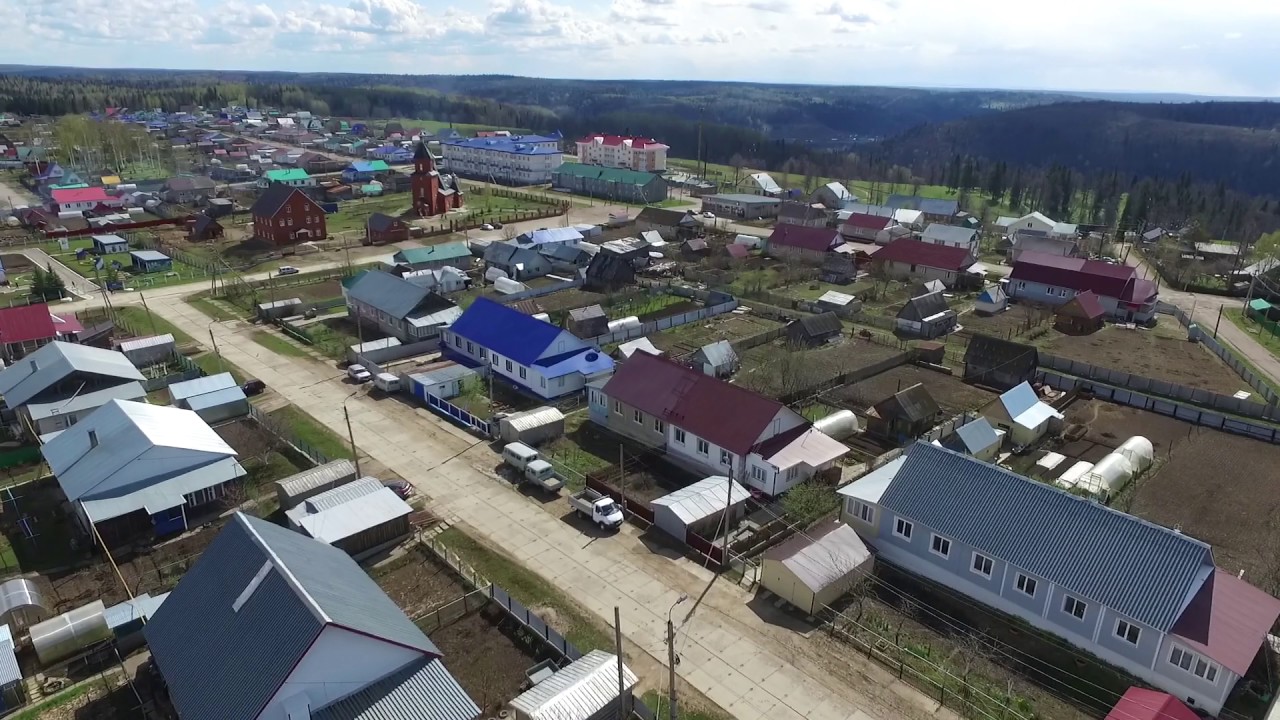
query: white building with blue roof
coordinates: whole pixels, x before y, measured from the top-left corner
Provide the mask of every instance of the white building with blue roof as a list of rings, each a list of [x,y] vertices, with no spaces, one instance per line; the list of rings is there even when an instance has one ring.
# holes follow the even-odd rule
[[[523,390],[544,399],[556,398],[582,390],[589,381],[611,375],[615,363],[609,356],[566,330],[481,296],[451,326],[441,333],[441,346],[446,357],[484,372],[490,372]]]
[[[442,141],[441,148],[444,166],[448,171],[459,175],[507,185],[528,185],[550,183],[553,172],[563,164],[564,156],[560,148],[562,138],[554,136],[517,135],[508,137],[482,137]]]
[[[1056,636],[1212,715],[1217,713],[1239,679],[1249,671],[1280,612],[1280,601],[1215,565],[1211,547],[1204,542],[942,447],[917,441],[901,458],[840,489],[844,502],[842,517],[876,547],[877,561],[945,587]]]

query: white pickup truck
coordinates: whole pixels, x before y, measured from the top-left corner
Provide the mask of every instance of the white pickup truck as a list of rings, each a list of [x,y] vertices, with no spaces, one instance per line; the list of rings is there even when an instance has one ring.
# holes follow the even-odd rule
[[[579,515],[589,519],[599,527],[607,529],[616,529],[624,522],[624,515],[613,499],[587,487],[578,493],[571,494],[568,498],[569,504]]]

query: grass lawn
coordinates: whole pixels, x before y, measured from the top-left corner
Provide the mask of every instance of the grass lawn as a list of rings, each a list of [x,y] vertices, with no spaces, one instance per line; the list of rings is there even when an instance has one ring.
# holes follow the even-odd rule
[[[238,367],[225,361],[218,355],[212,352],[208,352],[189,358],[194,363],[207,375],[215,375],[224,372],[230,372],[237,384],[243,384],[247,377]]]
[[[82,696],[89,691],[92,683],[97,682],[95,678],[72,687],[39,704],[26,709],[12,716],[7,720],[38,720],[44,717],[54,717],[53,710],[68,705]]]
[[[111,267],[113,262],[119,262],[122,268],[119,272],[126,287],[137,289],[145,289],[192,282],[209,277],[204,269],[191,266],[173,259],[171,270],[148,273],[132,272],[132,261],[128,252],[107,254],[102,256],[105,267]],[[94,264],[97,256],[91,255],[83,260],[77,260],[73,252],[54,255],[68,267],[88,280],[95,280]],[[100,279],[106,280],[105,270],[98,273]]]
[[[326,216],[326,225],[328,232],[332,235],[342,232],[354,232],[359,235],[363,235],[367,219],[373,214],[380,213],[397,216],[411,208],[412,200],[410,193],[395,193],[377,197],[363,198],[339,204],[339,212]]]
[[[219,321],[226,321],[240,319],[242,316],[227,309],[225,305],[219,302],[216,302],[207,297],[195,297],[187,300],[188,303],[199,310],[203,313]]]
[[[628,299],[616,304],[606,306],[609,317],[616,319],[631,316],[640,316],[658,312],[664,309],[688,301],[680,296],[665,294],[649,295]]]
[[[677,714],[679,720],[728,720],[728,716],[718,712],[696,707],[691,707],[688,700],[682,696],[677,698],[678,703]],[[642,699],[647,706],[654,711],[658,718],[667,718],[669,714],[669,698],[666,692],[650,690],[643,694]]]
[[[330,459],[353,458],[348,441],[323,426],[302,410],[290,404],[270,413],[270,417],[284,425],[301,441],[310,445]]]
[[[1274,355],[1280,354],[1280,338],[1265,326],[1243,315],[1242,309],[1237,308],[1224,308],[1224,314],[1239,328],[1252,336],[1254,340],[1267,349]]]
[[[281,337],[267,330],[255,330],[251,335],[252,340],[272,352],[286,356],[299,357],[311,357],[306,351],[298,347]]]
[[[508,130],[515,134],[532,134],[531,130],[526,129],[462,123],[453,123],[431,119],[411,118],[390,118],[386,120],[376,120],[366,121],[367,124],[380,127],[389,122],[400,122],[406,130],[421,128],[435,133],[441,130],[445,130],[451,127],[465,137],[473,137],[478,131],[499,130]]]
[[[148,313],[145,308],[136,306],[121,306],[114,309],[118,319],[128,330],[142,335],[159,334],[172,334],[179,345],[196,343],[196,338],[154,313]]]
[[[518,211],[534,211],[543,210],[551,207],[551,202],[541,202],[520,198],[503,197],[489,192],[489,188],[482,186],[471,188],[464,197],[465,218],[479,220],[491,219],[500,220]]]
[[[439,535],[441,541],[484,577],[503,588],[517,601],[536,612],[541,608],[552,608],[558,620],[556,629],[583,653],[596,649],[611,650],[614,646],[612,633],[609,628],[578,606],[573,600],[550,583],[464,534],[456,528],[448,528]]]

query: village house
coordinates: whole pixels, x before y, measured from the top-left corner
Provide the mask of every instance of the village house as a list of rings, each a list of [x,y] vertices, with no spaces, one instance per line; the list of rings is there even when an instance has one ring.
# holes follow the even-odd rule
[[[638,204],[659,203],[667,199],[668,191],[666,180],[659,174],[612,167],[574,163],[563,163],[552,172],[551,183],[553,188],[568,190],[572,193],[597,198]]]
[[[402,219],[382,213],[374,213],[366,220],[365,245],[380,245],[398,242],[407,241],[410,235],[410,228]]]
[[[762,172],[749,175],[740,181],[734,189],[737,193],[779,198],[784,194],[784,189],[767,173]]]
[[[1280,612],[1280,601],[1215,565],[1210,545],[1191,537],[947,449],[920,442],[911,445],[889,480],[867,485],[858,480],[838,490],[845,499],[842,516],[859,519],[854,526],[876,549],[876,561],[929,580],[1063,640],[1209,714],[1217,714],[1237,683],[1249,670]]]
[[[11,308],[0,314],[0,330],[25,329],[26,335],[12,334],[12,338],[27,337],[25,356],[15,352],[8,358],[9,366],[0,371],[0,392],[7,406],[25,416],[37,436],[62,430],[81,420],[94,410],[112,399],[140,400],[147,394],[142,385],[145,378],[122,352],[64,342],[58,337],[46,304]],[[39,350],[30,351],[39,344]]]
[[[954,224],[960,211],[958,201],[953,199],[947,199],[925,198],[917,196],[891,195],[885,205],[895,210],[904,209],[918,210],[922,213],[924,223]]]
[[[982,409],[981,414],[995,427],[1005,432],[1013,445],[1019,447],[1030,447],[1061,424],[1064,416],[1047,403],[1040,400],[1029,382],[1025,381],[1006,391]]]
[[[896,239],[909,235],[905,228],[901,228],[892,217],[863,213],[853,213],[848,216],[840,227],[840,233],[842,237],[850,241],[871,242],[881,245],[886,245]]]
[[[831,468],[849,449],[814,428],[802,416],[778,402],[694,369],[641,351],[632,355],[606,382],[593,383],[589,389],[590,420],[646,446],[664,450],[668,459],[708,475],[727,475],[746,486],[773,497]]]
[[[702,226],[691,211],[682,211],[653,207],[645,207],[635,216],[635,227],[638,232],[656,231],[666,241],[671,242],[689,239],[700,235],[702,231]]]
[[[789,323],[786,327],[785,335],[789,344],[799,347],[815,347],[840,337],[845,329],[839,317],[833,310],[813,315],[805,315]]]
[[[765,244],[765,253],[772,258],[816,264],[821,264],[827,253],[842,243],[840,235],[836,230],[823,227],[806,227],[782,223],[775,227]]]
[[[978,251],[979,235],[977,231],[970,228],[934,223],[927,226],[920,238],[923,242],[960,248],[965,250],[976,257]]]
[[[305,193],[296,187],[273,182],[259,197],[251,207],[254,237],[269,241],[279,247],[306,241],[322,239],[327,236],[325,211]]]
[[[215,195],[216,185],[211,178],[203,176],[180,176],[168,179],[162,188],[160,195],[167,202],[183,204],[201,204]]]
[[[372,270],[358,277],[344,292],[349,315],[356,322],[367,323],[407,344],[419,342],[439,336],[442,330],[455,322],[462,314],[462,310],[452,302],[427,288],[382,270]]]
[[[1141,278],[1134,267],[1081,258],[1073,258],[1034,252],[1024,252],[1014,265],[1007,284],[1007,292],[1011,298],[1055,306],[1064,305],[1080,292],[1092,291],[1106,310],[1108,316],[1120,322],[1147,323],[1155,317],[1155,307],[1158,299],[1157,286],[1154,282]]]
[[[119,208],[124,206],[125,200],[123,196],[110,195],[102,186],[93,186],[68,189],[55,189],[50,191],[51,203],[50,209],[57,213],[80,212],[92,210],[100,206],[111,208]]]
[[[519,281],[542,277],[552,272],[553,268],[552,260],[544,255],[537,246],[521,246],[512,242],[494,242],[485,247],[484,261],[487,269],[492,268],[502,271],[509,278]],[[553,248],[558,246],[548,246]]]
[[[190,224],[188,231],[188,240],[194,242],[205,242],[224,237],[225,228],[213,217],[205,213],[201,213],[196,215]]]
[[[316,178],[310,176],[306,170],[298,168],[280,169],[267,171],[259,181],[259,187],[265,188],[275,183],[289,187],[298,188],[314,187],[318,184]]]
[[[941,291],[933,291],[913,297],[904,304],[895,319],[895,326],[899,332],[910,336],[929,339],[943,336],[953,331],[958,323],[957,313],[949,307]]]
[[[778,217],[778,222],[787,224],[819,228],[826,227],[828,212],[822,205],[791,201],[784,201],[781,206]]]
[[[900,390],[874,403],[865,416],[867,433],[899,443],[908,442],[924,433],[943,420],[943,413],[940,406],[922,383],[917,383]]]
[[[857,198],[843,184],[836,182],[830,182],[819,187],[810,194],[810,202],[820,204],[827,209],[835,211],[844,209],[852,203],[856,202]]]
[[[472,253],[465,242],[450,242],[416,248],[408,248],[399,250],[391,256],[393,264],[400,266],[406,266],[413,270],[438,269],[451,266],[465,269],[470,267],[472,263]]]
[[[888,276],[896,279],[939,280],[949,287],[963,286],[976,279],[966,273],[975,262],[974,256],[966,249],[952,246],[932,244],[909,238],[901,238],[878,250],[872,257],[872,262]]]

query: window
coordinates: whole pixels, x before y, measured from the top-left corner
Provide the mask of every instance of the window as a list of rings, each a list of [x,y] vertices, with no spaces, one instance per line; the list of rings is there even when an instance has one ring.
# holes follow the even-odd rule
[[[1116,624],[1115,631],[1115,635],[1120,638],[1133,645],[1138,645],[1140,636],[1140,628],[1133,624],[1120,618]]]
[[[686,436],[685,431],[679,428],[675,428],[673,433],[675,441],[680,444],[685,444],[686,440]]]
[[[860,501],[854,501],[854,515],[862,521],[869,524],[874,523],[874,507],[867,503]]]
[[[913,529],[913,523],[902,518],[896,518],[894,530],[894,534],[907,540],[911,540]]]
[[[720,454],[720,464],[724,465],[728,465],[732,463],[733,459],[733,455],[725,450],[721,449]]]
[[[547,378],[544,377],[540,378],[540,387],[544,389],[546,388],[546,379]]]
[[[506,359],[508,360],[505,360],[505,368],[507,372],[511,372],[513,369],[512,365],[512,361],[510,359]]]
[[[1218,665],[1208,661],[1196,654],[1175,645],[1171,650],[1169,658],[1170,663],[1189,673],[1201,678],[1211,683],[1216,683],[1218,672]]]
[[[980,575],[988,579],[992,577],[993,561],[990,557],[974,552],[972,558],[971,570],[975,573]]]
[[[469,354],[474,353],[474,347],[472,342],[468,341],[466,344],[467,351]]]
[[[519,366],[519,377],[522,379],[526,379],[526,375],[527,375],[525,367],[521,366],[520,368]]]
[[[655,432],[661,433],[665,433],[665,426],[663,422],[659,419],[655,418],[654,423],[654,428]]]
[[[1020,289],[1025,289],[1026,285],[1025,281],[1019,281],[1017,284],[1017,288]]]
[[[459,336],[455,336],[454,338],[454,342],[455,346],[460,348],[462,345],[462,340]]]
[[[613,409],[615,413],[622,413],[621,407],[621,403],[615,400],[613,404]]]
[[[1087,604],[1080,600],[1071,596],[1066,596],[1062,605],[1063,612],[1081,620],[1085,618],[1087,611]]]
[[[1035,597],[1037,584],[1036,580],[1023,574],[1019,573],[1016,579],[1016,589],[1029,597]]]
[[[639,424],[643,424],[643,416],[641,412],[637,410],[633,410],[633,419],[635,423]]]
[[[494,366],[497,367],[499,363],[499,358],[496,354],[491,357],[493,367]]]
[[[709,455],[709,445],[706,440],[698,439],[696,444],[697,452],[702,455]]]
[[[765,472],[762,468],[753,465],[751,468],[751,476],[753,481],[762,482],[766,481],[766,476]]]
[[[799,465],[794,465],[788,468],[786,476],[787,480],[794,480],[798,476],[799,472]]]
[[[949,557],[951,546],[951,540],[936,534],[931,534],[931,544],[930,551],[935,554],[945,558]]]

